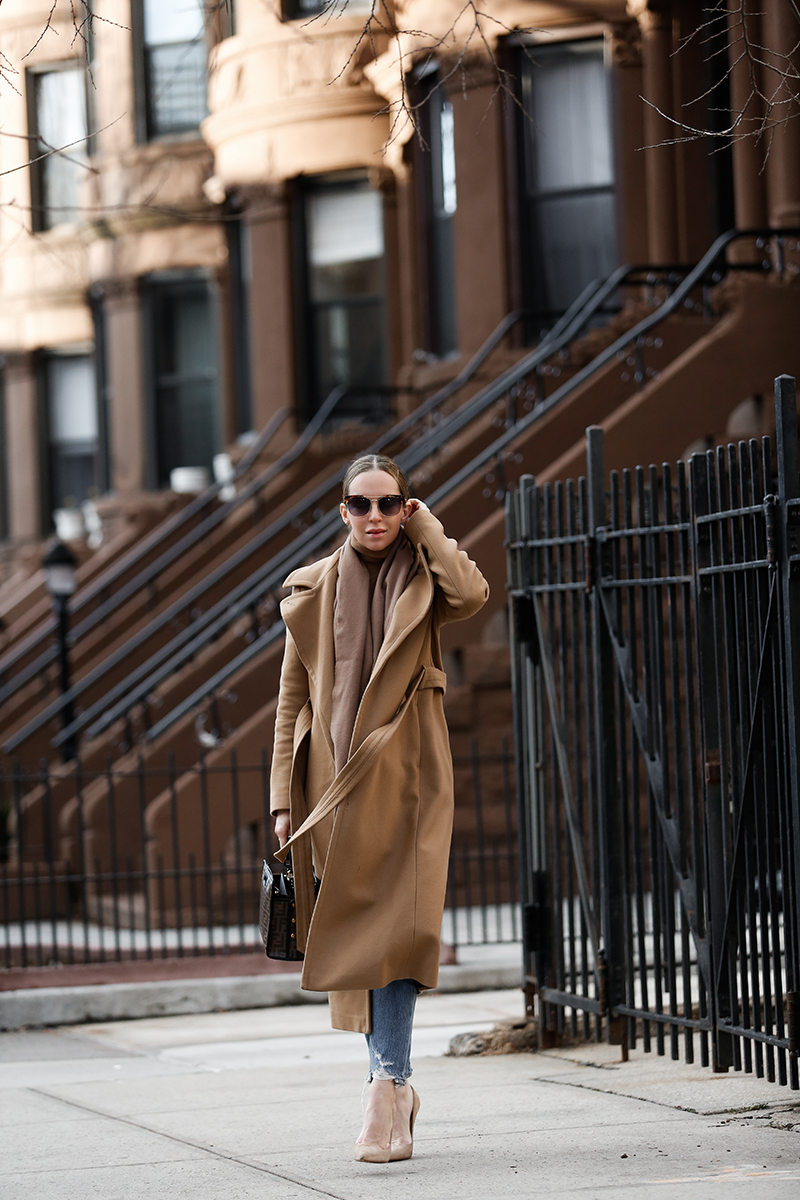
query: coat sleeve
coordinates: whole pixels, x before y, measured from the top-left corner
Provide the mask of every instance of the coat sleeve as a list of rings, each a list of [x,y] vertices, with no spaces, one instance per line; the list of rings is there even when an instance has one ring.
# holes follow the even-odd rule
[[[309,697],[309,685],[307,671],[299,656],[291,635],[287,629],[275,722],[274,743],[270,783],[270,810],[273,814],[290,808],[289,789],[293,756],[294,731],[297,717]]]
[[[488,584],[476,565],[465,552],[459,549],[456,540],[446,537],[442,524],[428,509],[418,509],[405,525],[406,533],[414,544],[421,545],[443,601],[442,621],[458,621],[473,616],[482,608],[489,596]]]

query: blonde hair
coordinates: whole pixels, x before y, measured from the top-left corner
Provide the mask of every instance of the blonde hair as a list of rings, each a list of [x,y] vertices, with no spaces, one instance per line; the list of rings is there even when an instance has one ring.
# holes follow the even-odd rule
[[[409,488],[402,470],[391,458],[376,454],[367,454],[355,459],[348,467],[343,480],[342,493],[343,499],[347,498],[350,486],[355,478],[364,472],[372,470],[385,472],[393,477],[396,482],[400,493],[406,502],[409,498]]]

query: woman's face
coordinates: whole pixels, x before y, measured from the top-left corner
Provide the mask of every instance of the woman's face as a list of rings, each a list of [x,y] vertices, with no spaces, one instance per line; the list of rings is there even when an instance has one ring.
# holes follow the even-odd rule
[[[368,514],[362,517],[351,515],[343,502],[340,508],[343,520],[351,528],[353,539],[357,546],[379,551],[390,547],[399,534],[403,519],[409,515],[409,506],[404,504],[396,516],[386,516],[381,513],[376,502],[381,496],[401,494],[397,481],[387,472],[379,470],[368,470],[355,477],[348,488],[348,496],[363,496],[373,501]]]

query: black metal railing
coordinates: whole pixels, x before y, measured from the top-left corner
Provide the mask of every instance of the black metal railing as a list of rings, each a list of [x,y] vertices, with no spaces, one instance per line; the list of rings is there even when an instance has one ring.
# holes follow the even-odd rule
[[[233,752],[225,765],[209,766],[203,759],[185,772],[173,764],[158,773],[141,762],[124,772],[109,764],[105,772],[83,773],[79,763],[54,778],[45,762],[38,774],[0,776],[0,794],[8,798],[1,827],[7,839],[0,844],[0,969],[240,954],[260,951],[258,913],[261,861],[277,848],[269,812],[269,760],[265,749],[256,763],[241,764]],[[518,940],[519,932],[513,756],[506,742],[489,751],[474,741],[469,755],[454,758],[458,789],[443,938],[452,946]],[[24,819],[26,798],[34,788],[46,796],[35,831]]]
[[[626,369],[631,358],[635,367],[622,371],[623,379],[635,391],[658,373],[645,362],[648,353],[660,349],[655,331],[659,323],[686,306],[706,315],[710,312],[710,289],[721,281],[728,269],[765,271],[774,266],[785,267],[784,242],[791,237],[800,237],[800,229],[776,231],[733,231],[719,237],[696,267],[621,267],[604,282],[592,282],[539,346],[436,426],[426,437],[418,437],[409,449],[394,453],[399,463],[409,475],[497,404],[504,410],[494,419],[505,430],[425,498],[430,506],[436,506],[466,482],[490,468],[490,486],[485,489],[499,502],[505,497],[506,459],[515,457],[511,448],[524,433],[610,361],[620,360]],[[613,297],[626,287],[650,289],[655,311],[617,338],[582,369],[548,395],[541,372],[550,360],[557,360],[576,337],[590,328],[598,316],[619,311]],[[278,621],[148,728],[147,740],[155,740],[196,708],[215,697],[236,672],[283,635],[283,625]],[[273,568],[266,589],[274,588],[292,567],[325,547],[338,527],[338,513],[335,508],[321,516],[294,544],[295,556],[281,556],[264,570]],[[725,253],[732,243],[756,239],[769,245],[760,264],[726,264]],[[105,727],[130,711],[131,704],[142,703],[143,688],[105,716]],[[251,605],[264,595],[265,583],[260,580],[247,596]],[[562,367],[552,366],[556,380]],[[151,680],[156,686],[162,679],[156,674]],[[413,413],[404,424],[409,425],[416,419]],[[245,607],[238,601],[238,614]],[[98,724],[89,733],[101,731]]]
[[[552,1044],[569,1031],[631,1047],[638,1043],[722,1070],[745,1069],[797,1089],[800,1028],[800,792],[798,754],[800,703],[800,478],[794,380],[776,380],[777,436],[694,455],[690,462],[604,474],[601,429],[587,431],[587,476],[542,487],[526,476],[507,505],[509,582],[513,622],[512,655],[526,986],[531,1009],[536,999],[542,1041]]]
[[[69,637],[70,645],[74,645],[104,623],[124,604],[142,593],[152,597],[161,577],[183,555],[202,543],[216,529],[228,521],[234,512],[255,499],[276,479],[299,459],[345,400],[355,395],[364,395],[380,404],[375,419],[387,423],[389,416],[386,399],[406,389],[377,385],[366,388],[340,385],[333,389],[288,450],[247,482],[242,482],[291,412],[288,408],[280,410],[255,440],[227,480],[213,483],[178,513],[163,522],[89,586],[79,590],[71,605],[73,624]],[[0,679],[10,675],[0,688],[0,705],[38,675],[56,658],[57,648],[49,644],[35,659],[22,663],[37,646],[52,636],[52,625],[47,622],[0,659]],[[238,483],[236,494],[222,504],[217,503],[221,491]],[[88,607],[92,610],[76,622],[73,618]],[[146,559],[150,559],[129,578],[132,571]]]
[[[452,412],[447,404],[473,376],[494,338],[494,345],[523,314],[514,314],[502,324],[459,377],[379,438],[368,450],[388,450],[410,475],[441,457],[453,440],[497,408],[493,424],[506,427],[496,439],[484,431],[484,447],[426,498],[434,506],[468,480],[491,468],[492,494],[502,501],[507,461],[515,441],[607,363],[621,359],[622,375],[632,390],[641,387],[658,372],[645,361],[660,338],[653,332],[661,321],[688,306],[705,312],[710,288],[730,269],[754,269],[752,264],[727,264],[726,251],[735,241],[760,239],[765,242],[764,259],[755,269],[783,269],[785,242],[800,235],[799,229],[735,231],[720,236],[700,262],[681,278],[682,267],[622,267],[603,283],[592,283],[552,330],[542,344]],[[306,496],[77,682],[66,696],[56,699],[6,742],[3,750],[12,754],[68,704],[81,704],[85,693],[132,655],[145,654],[148,642],[164,628],[185,621],[185,628],[86,708],[75,721],[52,740],[55,746],[81,735],[95,736],[121,717],[129,724],[131,711],[140,707],[147,738],[152,740],[225,685],[233,674],[282,634],[282,626],[270,624],[276,616],[275,592],[287,573],[311,554],[327,547],[338,528],[338,509],[325,507],[333,498],[339,479],[337,472]],[[551,384],[561,372],[559,360],[566,348],[602,314],[615,310],[614,297],[625,287],[646,288],[660,292],[661,303],[550,394],[543,373],[549,367]],[[147,701],[155,689],[225,629],[247,616],[253,625],[249,643],[158,722],[151,721]],[[292,545],[276,554],[204,612],[204,597],[250,556],[267,556],[270,544],[290,527],[301,531]],[[272,613],[261,619],[264,604]]]

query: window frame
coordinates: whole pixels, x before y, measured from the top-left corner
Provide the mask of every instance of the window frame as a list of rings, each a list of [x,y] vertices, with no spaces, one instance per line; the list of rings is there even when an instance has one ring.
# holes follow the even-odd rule
[[[421,129],[415,134],[413,151],[416,179],[417,237],[420,283],[420,348],[439,360],[457,355],[459,350],[454,212],[445,217],[436,212],[434,196],[435,184],[435,160],[432,131],[432,100],[437,95],[436,113],[440,113],[442,100],[452,105],[441,77],[440,65],[433,61],[416,72],[412,78],[414,102],[420,105]],[[443,317],[445,281],[440,268],[443,252],[449,258],[449,319],[452,324],[452,338],[448,339]],[[441,159],[441,144],[436,151]],[[422,145],[420,137],[425,139],[427,146]]]
[[[156,326],[154,315],[154,296],[159,289],[174,288],[194,284],[203,284],[207,290],[210,316],[214,337],[217,437],[217,453],[224,448],[224,415],[222,410],[223,364],[223,349],[221,345],[221,311],[216,278],[213,272],[202,268],[190,268],[183,270],[156,272],[141,278],[141,307],[142,355],[145,396],[146,461],[145,471],[146,485],[149,490],[169,489],[169,480],[162,482],[161,473],[158,408],[159,376],[157,369]]]
[[[45,233],[61,225],[78,223],[80,210],[76,210],[74,217],[47,223],[47,210],[44,203],[44,174],[49,156],[39,158],[39,117],[37,99],[37,80],[44,75],[82,69],[85,99],[86,125],[86,154],[88,159],[94,151],[91,114],[91,92],[89,76],[89,67],[84,56],[74,56],[66,58],[33,64],[25,68],[25,93],[27,116],[29,155],[29,176],[32,232],[36,234]]]
[[[311,299],[311,267],[307,226],[307,199],[316,191],[346,188],[370,183],[368,171],[359,169],[296,178],[294,182],[292,231],[295,323],[297,406],[298,416],[303,423],[308,422],[326,398],[319,393],[319,369],[315,330],[315,316],[320,304]],[[391,372],[391,344],[389,334],[389,300],[388,296],[385,199],[380,189],[373,188],[381,197],[383,244],[381,284],[381,333],[384,363],[384,379],[370,382],[384,388]],[[353,413],[342,407],[337,415],[340,420],[353,419]],[[365,411],[370,397],[365,393]],[[354,302],[344,307],[357,307],[358,301]],[[380,404],[385,404],[385,397],[381,396]],[[332,422],[338,418],[334,413]]]
[[[608,96],[609,129],[611,145],[612,181],[610,185],[589,185],[585,187],[559,190],[559,197],[609,193],[614,200],[614,235],[619,255],[619,189],[617,171],[612,83],[610,72],[608,41],[604,35],[570,37],[547,44],[520,39],[515,41],[517,109],[516,134],[516,199],[520,265],[520,299],[526,314],[526,341],[535,340],[559,313],[537,302],[542,297],[546,297],[544,261],[539,240],[533,236],[534,223],[531,214],[542,196],[552,196],[557,193],[537,190],[535,195],[528,192],[527,178],[529,169],[528,154],[534,143],[526,135],[526,121],[530,120],[524,93],[525,58],[535,59],[537,53],[547,57],[555,57],[574,47],[594,45],[602,49]]]
[[[134,129],[136,142],[141,145],[202,140],[199,125],[190,129],[157,133],[152,130],[152,109],[148,76],[147,53],[151,47],[147,43],[145,33],[144,0],[131,0],[131,35],[133,59],[134,103]],[[210,28],[205,5],[203,5],[204,23],[203,41],[206,47],[206,61],[208,56]],[[208,113],[207,102],[208,94],[208,76],[206,72],[206,117]]]
[[[68,343],[42,349],[37,356],[38,403],[40,436],[39,443],[43,536],[54,527],[53,514],[55,510],[54,487],[55,476],[54,465],[55,458],[50,411],[51,392],[48,366],[52,361],[74,358],[85,358],[91,360],[93,371],[97,429],[94,457],[96,486],[98,495],[104,492],[104,445],[104,421],[101,411],[103,399],[97,388],[97,347],[95,343]],[[83,501],[79,501],[76,507],[80,508]]]
[[[254,430],[252,371],[252,343],[250,323],[250,296],[252,284],[252,258],[249,223],[237,197],[229,197],[224,210],[228,218],[225,228],[228,251],[228,323],[230,339],[233,392],[233,411],[235,435],[240,438]]]

